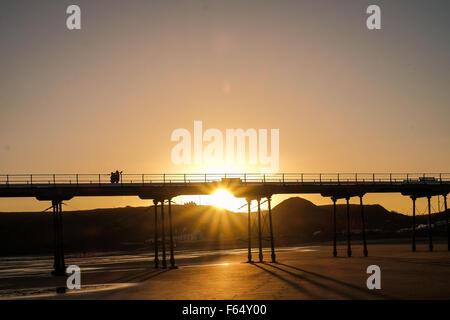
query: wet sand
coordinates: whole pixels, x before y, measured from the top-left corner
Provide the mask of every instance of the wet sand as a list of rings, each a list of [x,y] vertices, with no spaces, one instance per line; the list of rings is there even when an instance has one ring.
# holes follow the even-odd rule
[[[369,257],[363,257],[361,245],[353,245],[353,258],[346,257],[346,248],[343,243],[339,247],[338,258],[331,257],[332,247],[326,245],[277,248],[277,263],[270,263],[270,252],[268,248],[264,249],[265,263],[246,264],[247,251],[243,249],[212,251],[192,251],[176,252],[178,269],[154,269],[152,254],[146,253],[108,255],[87,258],[67,257],[66,265],[75,264],[81,267],[81,290],[66,290],[66,293],[56,293],[56,289],[65,287],[65,277],[54,277],[50,275],[52,264],[52,257],[2,258],[0,265],[0,299],[157,299],[353,299],[450,299],[450,255],[445,244],[435,244],[435,252],[428,252],[426,244],[420,244],[416,253],[411,252],[409,244],[369,244]],[[381,290],[369,290],[366,285],[366,281],[369,276],[366,272],[368,265],[378,265],[381,269]],[[254,249],[253,260],[258,260],[257,249]]]

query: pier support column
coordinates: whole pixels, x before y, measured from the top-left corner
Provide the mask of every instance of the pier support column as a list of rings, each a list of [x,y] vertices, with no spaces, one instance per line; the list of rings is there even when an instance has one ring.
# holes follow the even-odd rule
[[[448,244],[448,251],[450,251],[450,233],[449,216],[447,206],[447,194],[445,194],[444,196],[443,194],[444,202],[445,213],[446,221],[447,230]]]
[[[54,270],[52,273],[53,275],[58,276],[65,275],[65,271],[66,269],[64,256],[63,241],[63,237],[62,214],[62,201],[58,200],[52,200],[53,214],[54,236]]]
[[[360,199],[361,218],[362,226],[363,245],[363,253],[366,258],[368,255],[367,245],[366,240],[365,225],[364,210],[363,201],[363,197],[361,194]]]
[[[173,269],[177,268],[175,264],[174,251],[173,231],[172,228],[172,220],[171,203],[171,199],[169,199],[168,202],[169,221],[169,227],[170,245],[170,268]]]
[[[412,251],[415,252],[416,250],[416,212],[416,197],[412,196],[411,198],[413,202],[413,210],[412,227]]]
[[[251,239],[251,199],[247,198],[248,214],[248,263],[253,263],[252,258]]]
[[[259,246],[259,261],[262,262],[263,262],[263,258],[262,243],[262,238],[261,219],[261,214],[260,203],[261,199],[259,198],[257,199],[258,205],[258,228]]]
[[[52,201],[52,208],[53,212],[52,215],[53,225],[54,245],[54,263],[53,265],[54,269],[51,274],[55,275],[56,274],[58,270],[59,260],[59,242],[58,244],[59,237],[58,233],[59,233],[58,227],[57,216],[58,207],[57,206],[57,201]]]
[[[271,201],[271,196],[267,197],[268,205],[269,222],[270,226],[270,232],[271,250],[271,259],[272,263],[274,263],[276,262],[276,258],[274,244],[273,227],[272,220]]]
[[[346,198],[347,208],[346,207],[347,211],[347,253],[348,257],[351,257],[352,254],[351,249],[351,245],[350,220],[350,212],[349,197]]]
[[[431,196],[429,196],[427,197],[428,201],[428,225],[429,243],[429,250],[432,251],[433,251],[433,247],[432,232],[432,227],[431,210]]]
[[[336,257],[337,255],[337,235],[336,216],[336,203],[337,199],[335,197],[331,197],[331,198],[333,202],[333,256]]]
[[[157,212],[158,202],[157,200],[153,200],[154,204],[154,216],[155,214],[154,227],[154,264],[155,268],[158,268],[159,263],[158,254],[158,217]]]
[[[161,227],[162,231],[161,235],[162,239],[162,268],[167,268],[166,253],[166,245],[165,230],[164,211],[164,200],[162,200],[161,203]]]

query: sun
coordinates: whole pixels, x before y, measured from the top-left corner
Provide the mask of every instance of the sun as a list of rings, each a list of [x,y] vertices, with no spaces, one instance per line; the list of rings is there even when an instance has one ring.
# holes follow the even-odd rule
[[[247,201],[243,198],[237,198],[232,195],[229,191],[223,188],[219,188],[213,193],[208,195],[204,195],[194,196],[192,195],[180,196],[179,200],[181,204],[182,203],[194,202],[198,205],[205,205],[214,206],[218,208],[225,209],[234,212],[247,212]]]
[[[232,211],[237,211],[244,203],[245,205],[245,200],[234,197],[232,194],[225,189],[219,189],[209,196],[208,197],[208,201],[210,204],[220,208],[226,209]]]

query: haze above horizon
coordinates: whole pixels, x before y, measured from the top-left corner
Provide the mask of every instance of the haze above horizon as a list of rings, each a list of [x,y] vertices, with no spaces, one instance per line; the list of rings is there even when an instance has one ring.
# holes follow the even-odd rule
[[[67,1],[55,3],[17,0],[0,3],[0,71],[0,173],[45,172],[109,172],[117,169],[126,172],[176,172],[249,171],[248,166],[206,167],[199,165],[175,165],[171,160],[171,133],[178,128],[193,130],[193,121],[201,119],[205,128],[214,128],[224,132],[229,128],[279,128],[279,172],[448,172],[450,156],[450,107],[450,64],[449,19],[450,3],[446,1],[376,1],[382,10],[382,30],[368,31],[365,25],[365,11],[370,1],[258,1],[127,1],[126,5],[121,1],[76,1],[82,10],[82,30],[68,31],[65,25]],[[139,198],[76,198],[67,203],[77,208],[89,208],[145,205]],[[365,203],[379,203],[391,210],[411,214],[410,199],[398,195],[366,195]],[[33,199],[1,199],[0,211],[41,211],[50,205]],[[315,196],[299,195],[319,204],[329,204],[331,200]],[[275,196],[274,205],[287,197]]]

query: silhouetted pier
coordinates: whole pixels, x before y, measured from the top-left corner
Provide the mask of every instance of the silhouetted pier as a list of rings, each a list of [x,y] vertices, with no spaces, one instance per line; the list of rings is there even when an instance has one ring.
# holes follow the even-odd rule
[[[448,240],[448,247],[450,251],[450,237],[447,204],[447,196],[450,191],[450,173],[339,173],[331,174],[295,173],[261,174],[243,173],[241,174],[121,174],[118,183],[111,183],[110,174],[36,174],[0,175],[0,197],[33,197],[41,201],[51,201],[53,210],[54,231],[55,237],[54,272],[57,276],[65,274],[62,226],[62,203],[75,197],[124,196],[137,196],[142,199],[153,199],[155,211],[155,267],[159,267],[158,236],[158,205],[160,205],[162,246],[162,257],[161,264],[163,268],[167,268],[166,253],[164,203],[168,204],[170,267],[175,268],[172,228],[171,198],[182,195],[205,195],[214,193],[218,188],[224,188],[237,197],[246,198],[248,205],[248,262],[252,262],[250,206],[251,201],[257,201],[258,207],[257,217],[258,219],[259,261],[263,263],[261,213],[261,199],[268,202],[268,216],[271,250],[271,261],[276,262],[275,248],[272,225],[271,196],[277,194],[320,194],[331,199],[334,207],[332,220],[334,225],[333,256],[337,256],[336,243],[336,202],[340,199],[345,199],[347,206],[347,256],[352,256],[349,205],[350,198],[359,196],[362,222],[363,254],[368,255],[365,232],[363,197],[368,193],[398,193],[411,198],[413,203],[412,250],[416,251],[415,236],[415,203],[418,198],[428,198],[428,211],[429,249],[433,250],[431,211],[430,201],[433,196],[443,196],[446,217]]]

